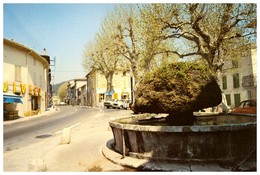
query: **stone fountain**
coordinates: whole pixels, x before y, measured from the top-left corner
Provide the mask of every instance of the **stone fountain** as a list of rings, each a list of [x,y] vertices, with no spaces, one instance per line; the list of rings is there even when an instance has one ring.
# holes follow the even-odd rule
[[[159,68],[145,77],[138,87],[135,93],[136,99],[131,109],[134,111],[134,115],[128,117],[110,121],[110,126],[113,132],[114,138],[113,146],[115,151],[120,153],[123,157],[128,156],[143,159],[158,161],[183,162],[226,163],[235,165],[244,160],[251,154],[256,158],[256,118],[248,116],[235,116],[227,115],[205,116],[194,116],[193,112],[204,108],[216,106],[221,103],[221,91],[214,75],[206,66],[200,64],[183,62],[179,63],[169,64]]]

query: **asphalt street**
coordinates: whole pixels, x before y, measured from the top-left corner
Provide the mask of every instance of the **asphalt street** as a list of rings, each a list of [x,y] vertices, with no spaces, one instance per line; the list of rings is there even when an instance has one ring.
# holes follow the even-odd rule
[[[62,106],[58,112],[52,115],[44,117],[34,118],[25,122],[14,123],[10,125],[4,125],[4,152],[19,148],[33,143],[37,142],[41,136],[51,136],[56,132],[83,120],[87,117],[92,116],[90,115],[96,112],[93,110],[88,110],[86,113],[86,109],[79,108],[68,106],[64,107]],[[85,114],[88,113],[88,115]]]
[[[113,138],[112,132],[109,128],[109,124],[108,123],[111,117],[119,117],[123,115],[128,115],[132,112],[129,110],[107,109],[78,107],[66,106],[59,106],[60,110],[50,115],[29,120],[22,122],[4,125],[4,171],[117,171],[126,170],[122,167],[114,164],[104,158],[100,151],[100,147],[109,139]],[[60,145],[60,141],[62,134],[63,128],[71,128],[71,143],[67,145]],[[44,161],[44,169],[38,166],[31,166],[39,163],[39,161]],[[99,164],[103,161],[102,165]],[[60,159],[62,161],[56,161]]]

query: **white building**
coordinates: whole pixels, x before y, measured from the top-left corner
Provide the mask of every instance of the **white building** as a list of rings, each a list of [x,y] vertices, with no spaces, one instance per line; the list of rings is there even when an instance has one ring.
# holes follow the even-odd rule
[[[42,112],[46,110],[48,102],[49,72],[49,64],[47,60],[43,57],[30,48],[23,45],[12,40],[4,39],[3,52],[3,85],[4,107],[4,111],[11,111],[9,110],[18,111],[18,116],[24,116],[36,114],[31,112],[33,111]],[[22,103],[17,103],[11,100],[12,97],[21,99]]]
[[[238,106],[241,101],[249,99],[256,99],[257,92],[256,90],[257,85],[256,81],[257,73],[257,58],[256,47],[254,47],[247,51],[243,52],[243,54],[237,59],[232,60],[234,61],[228,61],[224,63],[223,70],[219,78],[220,80],[220,86],[222,89],[225,95],[227,102],[227,104],[231,107],[233,107]]]
[[[131,100],[132,98],[131,91],[132,87],[131,78],[131,74],[129,70],[127,71],[118,70],[114,72],[113,79],[113,83],[112,81],[113,88],[112,92],[107,92],[107,82],[105,77],[100,71],[92,69],[86,76],[87,78],[87,105],[90,106],[96,106],[100,105],[109,95],[113,100],[119,100],[124,99]]]

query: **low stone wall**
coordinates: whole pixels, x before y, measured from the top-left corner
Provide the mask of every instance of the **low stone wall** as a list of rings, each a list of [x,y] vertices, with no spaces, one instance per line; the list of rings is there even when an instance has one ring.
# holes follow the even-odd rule
[[[243,116],[227,116],[229,120],[233,121],[242,120],[240,123],[224,124],[219,125],[217,124],[186,126],[152,126],[131,124],[134,120],[138,120],[138,117],[132,117],[116,120],[110,122],[114,137],[114,146],[115,150],[125,156],[132,156],[142,158],[146,158],[162,160],[179,161],[196,161],[200,162],[204,161],[211,162],[234,162],[241,161],[253,151],[256,149],[256,119],[251,117]],[[215,118],[219,116],[211,116]],[[221,121],[224,120],[222,116]]]

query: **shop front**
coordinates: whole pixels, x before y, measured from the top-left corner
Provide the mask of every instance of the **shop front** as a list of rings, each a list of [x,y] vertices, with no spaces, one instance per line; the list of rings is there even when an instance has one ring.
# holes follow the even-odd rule
[[[16,107],[17,105],[17,103],[23,103],[22,101],[22,97],[17,95],[13,94],[4,93],[3,96],[3,100],[4,106],[3,104],[3,109],[4,115],[3,113],[4,119],[4,121],[8,120],[12,120],[20,118],[19,117],[18,112],[19,112]]]

